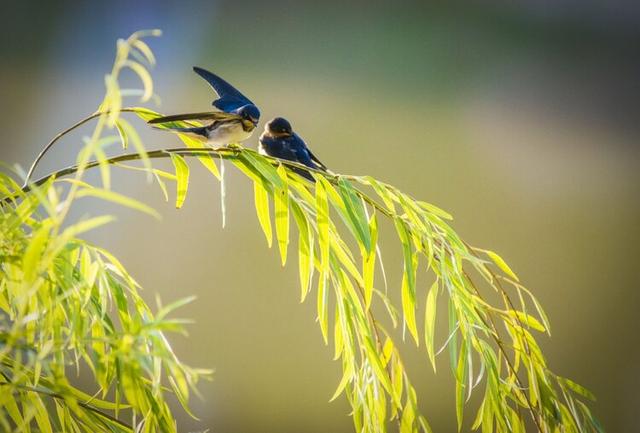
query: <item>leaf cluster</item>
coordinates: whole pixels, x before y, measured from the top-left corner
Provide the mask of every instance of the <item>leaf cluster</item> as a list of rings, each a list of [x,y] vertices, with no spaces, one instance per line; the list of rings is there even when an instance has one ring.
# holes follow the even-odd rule
[[[301,302],[314,297],[320,330],[325,343],[331,345],[343,371],[332,400],[344,394],[351,405],[355,431],[380,433],[396,427],[401,433],[431,432],[428,421],[421,413],[418,395],[403,362],[393,328],[399,328],[418,346],[424,346],[425,359],[435,370],[439,354],[448,353],[451,374],[454,378],[458,429],[463,428],[465,408],[474,393],[479,396],[471,426],[483,432],[602,432],[585,401],[594,398],[585,388],[552,372],[537,342],[540,335],[549,332],[548,318],[537,300],[498,253],[470,246],[450,226],[450,214],[371,177],[326,174],[294,163],[266,157],[236,144],[211,150],[190,137],[177,134],[186,147],[147,151],[133,125],[119,114],[133,111],[145,121],[160,115],[146,108],[123,108],[117,76],[124,67],[133,70],[141,79],[143,101],[153,96],[151,78],[143,62],[153,63],[152,53],[136,34],[119,45],[116,65],[106,80],[107,96],[96,114],[97,126],[74,165],[22,187],[3,174],[0,189],[3,199],[0,283],[0,308],[3,312],[2,385],[11,389],[0,401],[7,415],[0,422],[27,430],[34,422],[40,430],[51,431],[51,405],[55,405],[59,427],[65,431],[120,431],[131,427],[145,431],[175,431],[173,419],[165,401],[165,381],[186,407],[187,395],[201,373],[178,362],[164,336],[165,331],[180,331],[182,322],[166,318],[174,305],[153,314],[137,294],[138,286],[113,255],[76,237],[111,220],[109,215],[63,224],[73,201],[87,197],[112,201],[156,216],[154,209],[109,189],[112,166],[146,172],[149,179],[155,179],[168,201],[170,186],[175,183],[177,209],[187,199],[192,156],[220,181],[224,204],[224,160],[239,169],[253,185],[256,216],[270,248],[275,241],[283,265],[290,261],[291,242],[295,238]],[[381,255],[380,226],[385,222],[395,230],[403,256],[402,279],[395,284],[388,283]],[[90,398],[73,387],[66,378],[66,365],[80,366],[81,360],[88,365],[100,390]],[[103,147],[116,143],[135,146],[135,152],[107,158]],[[81,177],[90,167],[100,168],[102,189],[85,183]],[[152,159],[169,157],[175,170],[171,173],[152,167]],[[132,423],[124,427],[118,415],[125,406],[132,413]],[[436,332],[438,320],[447,322],[446,334]],[[297,173],[305,169],[315,178],[312,183]],[[67,185],[64,197],[59,196],[60,186]],[[438,311],[438,305],[445,303],[446,311]],[[141,165],[127,165],[129,161],[141,161]],[[104,400],[112,392],[113,401]]]

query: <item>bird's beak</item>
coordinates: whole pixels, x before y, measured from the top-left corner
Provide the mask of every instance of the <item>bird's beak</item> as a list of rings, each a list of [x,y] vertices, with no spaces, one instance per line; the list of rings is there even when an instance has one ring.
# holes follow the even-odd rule
[[[249,120],[243,119],[241,121],[244,129],[247,130],[251,130],[255,129],[256,125],[253,121]]]

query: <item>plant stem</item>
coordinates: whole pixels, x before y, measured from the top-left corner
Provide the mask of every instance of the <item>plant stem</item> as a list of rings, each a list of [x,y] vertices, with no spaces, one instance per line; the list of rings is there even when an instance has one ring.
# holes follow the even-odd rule
[[[99,416],[106,419],[122,428],[129,430],[133,432],[134,430],[132,426],[94,407],[87,403],[77,401],[78,405],[83,408],[94,413]],[[65,401],[66,399],[63,395],[41,388],[34,387],[23,385],[13,384],[4,382],[6,383],[0,383],[0,386],[9,386],[22,389],[28,392],[33,392],[44,395],[59,400]]]
[[[45,155],[58,140],[67,134],[88,122],[93,119],[98,117],[103,114],[107,114],[104,112],[96,112],[92,114],[79,121],[75,124],[54,136],[49,143],[45,145],[31,165],[28,171],[24,182],[23,187],[27,186],[34,173],[35,169],[39,163]],[[136,112],[136,108],[123,108],[119,111],[124,112]]]
[[[85,162],[85,164],[66,167],[43,177],[30,184],[28,183],[35,167],[42,157],[57,140],[74,129],[91,120],[104,114],[103,112],[96,112],[59,134],[46,146],[32,165],[27,176],[27,181],[21,191],[26,194],[33,186],[39,186],[51,179],[55,179],[89,169],[97,166],[101,163],[97,160]],[[171,148],[146,152],[149,159],[168,158],[173,154],[192,157],[207,155],[217,159],[237,159],[245,150],[239,146],[214,148]],[[336,175],[314,169],[295,162],[266,157],[273,165],[282,164],[287,166],[321,174],[327,178],[332,184],[337,184],[340,177],[351,179],[356,179],[352,176]],[[497,327],[492,317],[489,315],[489,324],[481,317],[487,327],[491,327],[496,333],[493,337],[509,368],[513,373],[519,386],[524,389],[522,382],[518,376],[502,342],[497,335]],[[398,216],[357,188],[356,193],[364,200],[381,213],[390,218],[394,218]],[[138,153],[116,155],[103,161],[109,164],[116,164],[122,162],[139,160],[143,157]],[[523,393],[529,411],[538,431],[543,432],[537,412],[527,394]],[[374,329],[376,343],[380,346],[380,339],[374,317],[369,316],[370,325]],[[499,288],[505,302],[510,309],[515,309],[512,302],[500,284]],[[480,296],[479,291],[465,271],[465,275],[476,292]],[[6,204],[16,197],[4,197],[0,204]],[[131,108],[123,108],[122,112],[134,112],[138,110]],[[472,254],[476,255],[474,250],[470,245],[465,244]],[[410,225],[410,223],[402,219],[403,223]],[[520,326],[524,326],[517,317]],[[524,347],[529,352],[528,344]],[[491,272],[492,276],[497,279],[496,275]]]

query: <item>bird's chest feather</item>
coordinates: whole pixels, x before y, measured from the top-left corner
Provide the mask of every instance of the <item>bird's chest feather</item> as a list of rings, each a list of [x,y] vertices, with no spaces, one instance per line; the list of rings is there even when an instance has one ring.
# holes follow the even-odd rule
[[[290,145],[286,140],[274,138],[270,138],[261,140],[260,145],[259,151],[264,154],[275,157],[283,159],[291,159],[294,153]]]
[[[241,142],[250,137],[253,131],[245,131],[240,121],[234,121],[232,122],[220,122],[214,125],[209,129],[207,143],[215,145],[224,145]]]

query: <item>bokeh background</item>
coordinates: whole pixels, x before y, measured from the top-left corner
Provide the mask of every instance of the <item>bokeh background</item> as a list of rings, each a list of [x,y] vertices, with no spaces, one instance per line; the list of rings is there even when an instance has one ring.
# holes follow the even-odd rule
[[[52,135],[95,109],[103,94],[103,74],[110,69],[116,39],[142,28],[163,28],[164,37],[149,42],[159,58],[154,75],[163,113],[206,110],[212,98],[208,86],[190,71],[193,64],[213,69],[239,87],[262,108],[264,119],[285,115],[325,163],[337,172],[374,175],[455,214],[454,227],[471,243],[499,251],[546,307],[552,323],[552,338],[541,338],[551,367],[592,389],[600,399],[593,407],[608,432],[637,432],[640,381],[639,312],[640,176],[640,3],[632,1],[414,2],[404,1],[301,2],[261,1],[109,1],[4,1],[0,21],[0,160],[26,167]],[[119,171],[115,187],[155,206],[164,214],[160,222],[135,213],[88,203],[77,214],[116,212],[120,225],[94,234],[91,239],[114,251],[143,285],[150,302],[158,294],[166,303],[194,293],[199,299],[179,313],[194,320],[189,338],[173,338],[177,353],[191,365],[216,369],[214,382],[201,384],[202,399],[194,399],[195,421],[178,410],[181,431],[242,432],[351,432],[352,427],[345,401],[327,402],[339,380],[340,366],[320,338],[313,301],[299,305],[296,266],[281,268],[276,250],[268,250],[254,215],[250,185],[237,173],[228,169],[227,227],[222,230],[218,186],[203,170],[194,169],[190,194],[182,211],[163,201],[160,191],[137,174]],[[406,354],[423,407],[437,432],[453,432],[455,420],[453,389],[445,367],[434,377],[424,355],[407,345]],[[60,143],[41,166],[41,174],[70,163],[81,144],[81,132]],[[391,235],[382,244],[393,288],[399,287],[401,261]],[[139,125],[149,148],[176,145],[175,138]],[[257,133],[247,144],[256,145]]]

